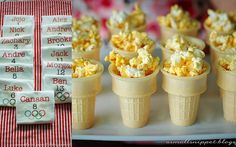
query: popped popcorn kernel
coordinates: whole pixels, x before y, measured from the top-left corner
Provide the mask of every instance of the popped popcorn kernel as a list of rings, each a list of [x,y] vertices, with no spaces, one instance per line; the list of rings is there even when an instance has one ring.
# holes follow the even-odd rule
[[[191,18],[188,12],[183,10],[182,8],[177,5],[175,5],[171,7],[169,14],[168,14],[165,16],[159,16],[157,19],[157,20],[161,25],[178,30],[185,30],[197,28],[199,24],[197,20]]]
[[[228,55],[223,58],[221,57],[219,60],[218,64],[225,69],[225,70],[230,71],[236,72],[236,55]]]
[[[99,67],[100,66],[96,63],[91,62],[89,59],[80,58],[76,58],[78,59],[74,59],[72,65],[72,78],[77,78],[88,77],[93,75],[99,72],[100,71]]]
[[[220,34],[215,31],[211,32],[211,33],[209,37],[210,43],[218,49],[223,52],[235,53],[236,51],[236,32],[231,33],[233,34],[224,35]]]
[[[206,22],[204,22],[207,27],[215,31],[219,32],[223,32],[227,33],[231,32],[235,29],[235,25],[233,21],[230,18],[229,14],[226,13],[226,12],[218,10],[214,11],[210,9],[208,11],[208,15],[209,15],[207,19],[204,21]]]
[[[159,65],[160,60],[158,57],[154,58],[151,54],[146,51],[145,49],[141,48],[140,50],[139,48],[137,52],[138,54],[139,55],[130,59],[123,57],[119,54],[114,51],[110,52],[110,54],[109,55],[105,57],[105,61],[107,61],[114,65],[116,69],[115,70],[116,74],[122,77],[130,78],[134,78],[143,77],[151,74],[156,70],[158,65]]]
[[[188,48],[197,49],[201,49],[201,47],[196,44],[192,42],[191,42],[183,36],[178,34],[175,35],[167,40],[165,44],[164,45],[165,48],[170,50],[172,51],[176,51],[187,50]]]
[[[113,10],[112,15],[108,21],[108,25],[112,28],[117,28],[122,31],[137,30],[135,29],[146,24],[146,16],[145,14],[140,7],[138,3],[135,3],[134,8],[134,10],[129,14],[123,11],[114,11]]]
[[[205,55],[203,51],[199,50],[196,52],[188,50],[186,51],[177,51],[173,54],[171,55],[170,59],[166,60],[163,65],[163,70],[171,74],[182,77],[194,76],[199,75],[203,73],[207,70],[207,66],[204,64],[203,59]],[[202,53],[199,53],[200,52]]]
[[[143,48],[150,52],[153,50],[155,43],[152,39],[149,38],[147,33],[143,32],[134,31],[130,32],[120,32],[119,34],[113,35],[112,34],[111,43],[113,46],[114,47],[118,49],[130,52],[138,52],[136,51],[140,48]]]
[[[99,25],[97,20],[96,20],[92,17],[86,16],[82,16],[79,20],[75,19],[73,19],[72,32],[73,32],[72,37],[72,49],[75,51],[91,51],[97,49],[101,47],[101,37],[99,33]]]

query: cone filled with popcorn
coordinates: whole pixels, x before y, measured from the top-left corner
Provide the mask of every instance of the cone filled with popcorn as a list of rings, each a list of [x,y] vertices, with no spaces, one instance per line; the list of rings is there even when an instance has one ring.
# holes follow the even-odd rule
[[[130,59],[124,57],[117,53],[113,51],[107,56],[106,56],[105,60],[111,63],[108,69],[110,74],[112,77],[112,88],[113,92],[119,96],[121,113],[124,125],[131,128],[137,128],[144,127],[147,123],[149,119],[150,109],[150,100],[152,94],[156,92],[157,88],[157,75],[159,71],[159,57],[154,58],[144,49],[140,49],[137,51],[138,55]]]
[[[201,54],[196,53],[193,51],[177,51],[171,55],[170,59],[166,60],[163,65],[162,69],[163,77],[162,82],[162,87],[168,94],[169,106],[171,121],[175,124],[179,126],[187,126],[191,125],[196,122],[198,111],[199,105],[200,95],[206,91],[207,87],[207,76],[209,72],[210,68],[208,64],[204,60],[203,62],[204,52]]]
[[[196,50],[197,49],[203,50],[205,47],[205,43],[201,40],[193,37],[177,34],[168,39],[165,43],[161,44],[162,54],[162,60],[166,60],[176,51],[184,51],[188,49]]]
[[[236,55],[229,55],[222,58],[219,58],[218,62],[217,71],[218,69],[217,76],[217,85],[219,86],[220,90],[220,94],[222,98],[223,105],[224,119],[230,122],[236,123],[236,90],[235,86],[236,80]]]
[[[191,18],[188,12],[183,10],[182,8],[177,5],[175,5],[171,7],[170,13],[165,16],[159,16],[157,19],[157,21],[160,27],[161,43],[165,43],[167,39],[172,37],[175,34],[180,34],[190,36],[197,37],[199,29],[200,29],[200,23],[196,20]]]
[[[100,59],[100,50],[102,46],[102,44],[101,37],[99,33],[99,28],[100,28],[97,20],[96,20],[92,17],[87,16],[83,16],[78,20],[74,19],[73,22],[72,30],[73,34],[72,39],[72,59],[76,59],[76,58],[80,57],[97,60],[98,62]]]
[[[235,24],[227,13],[221,10],[216,10],[216,11],[209,9],[208,12],[208,16],[206,20],[205,20],[203,25],[206,31],[206,39],[205,39],[207,44],[210,45],[210,40],[209,40],[211,32],[215,31],[217,34],[221,35],[225,35],[232,34],[233,31],[235,31]]]
[[[216,73],[217,69],[216,71],[218,65],[217,62],[218,61],[220,57],[222,57],[233,54],[236,54],[236,31],[231,34],[225,35],[220,34],[214,31],[212,32],[211,32],[209,40],[210,40],[211,52],[211,59],[212,69],[213,73]]]
[[[91,128],[94,124],[95,111],[95,107],[96,95],[100,92],[101,88],[101,76],[103,72],[103,65],[95,60],[91,60],[82,58],[78,58],[73,60],[72,67],[72,72],[73,70],[72,77],[72,127],[76,129],[86,129]]]
[[[132,31],[135,30],[139,32],[145,32],[146,30],[146,16],[144,12],[142,10],[138,4],[137,2],[134,6],[134,10],[129,14],[123,11],[114,11],[113,10],[112,15],[110,18],[106,23],[106,25],[109,31],[109,39],[110,39],[112,35],[117,34],[120,32],[128,31]]]
[[[148,34],[144,32],[132,31],[130,32],[120,32],[119,34],[113,35],[110,41],[110,45],[113,50],[122,56],[130,59],[138,55],[137,54],[138,49],[142,48],[146,50],[148,53],[152,53],[155,48],[155,42],[150,38],[149,38]]]

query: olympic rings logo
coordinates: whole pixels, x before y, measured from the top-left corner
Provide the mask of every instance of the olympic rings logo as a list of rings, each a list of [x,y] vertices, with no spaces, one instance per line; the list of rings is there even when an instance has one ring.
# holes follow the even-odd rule
[[[24,114],[24,115],[30,119],[34,118],[39,119],[41,119],[44,115],[45,117],[46,113],[45,110],[41,110],[37,111],[39,110],[35,110],[29,111],[31,110],[26,110]]]
[[[8,100],[10,99],[4,98],[3,100],[3,104],[6,105],[10,104],[10,105],[14,106],[16,102],[16,100],[12,98],[13,99]]]
[[[70,93],[68,92],[63,92],[65,93],[61,92],[57,92],[56,94],[55,92],[55,97],[61,101],[65,101],[66,99],[70,98]]]

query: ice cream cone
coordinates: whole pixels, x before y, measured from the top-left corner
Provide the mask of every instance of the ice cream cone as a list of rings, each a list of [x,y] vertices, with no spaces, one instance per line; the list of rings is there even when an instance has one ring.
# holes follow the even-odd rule
[[[171,38],[173,35],[178,34],[184,35],[188,36],[197,37],[199,29],[200,29],[200,23],[198,23],[198,26],[196,28],[183,30],[178,30],[171,28],[169,28],[161,24],[159,24],[160,28],[160,30],[161,40],[160,38],[161,43],[165,43],[167,39]]]
[[[94,59],[95,60],[100,61],[100,50],[101,46],[98,46],[100,47],[94,49],[90,51],[78,51],[72,50],[72,59],[75,59],[81,57],[90,59]]]
[[[197,117],[199,102],[200,94],[201,94],[205,92],[207,88],[207,76],[210,70],[208,63],[204,62],[207,66],[207,71],[200,75],[191,77],[179,77],[166,72],[166,71],[162,70],[163,75],[162,84],[162,88],[168,93],[169,101],[169,105],[171,121],[175,124],[181,126],[187,126],[191,125],[196,121]]]
[[[111,47],[114,51],[122,56],[127,58],[130,59],[137,56],[139,54],[137,52],[133,52],[127,51],[122,50],[115,47],[114,46],[110,41],[110,45]],[[152,54],[152,53],[155,48],[155,43],[148,52],[151,54]]]
[[[205,44],[202,40],[189,36],[181,35],[187,40],[193,44],[194,44],[200,48],[198,49],[204,50],[205,46]],[[171,50],[164,47],[166,45],[162,44],[160,46],[162,50],[162,60],[166,60],[166,59],[170,58],[170,56],[175,52]]]
[[[236,80],[236,73],[232,72],[233,71],[228,71],[224,70],[221,66],[217,66],[218,71],[217,74],[217,84],[220,88],[220,94],[222,97],[223,103],[223,107],[224,117],[227,121],[236,123],[236,90],[235,86]]]
[[[99,64],[100,71],[94,75],[88,77],[78,78],[73,78],[72,81],[72,115],[73,113],[72,120],[72,124],[73,128],[80,129],[87,129],[93,126],[94,122],[95,104],[95,99],[96,95],[100,92],[101,88],[101,77],[103,70],[103,65],[98,62],[94,60],[92,61],[95,62]]]
[[[111,74],[112,78],[112,91],[120,97],[120,105],[123,122],[125,126],[133,128],[139,128],[145,126],[147,123],[149,118],[150,108],[150,98],[152,94],[156,92],[157,88],[157,78],[156,76],[159,71],[159,68],[155,70],[152,74],[145,77],[137,78],[124,78],[119,76],[115,73],[114,72],[114,66],[110,64],[109,69],[109,73]]]
[[[211,63],[212,71],[215,75],[217,72],[216,68],[217,70],[217,62],[221,56],[222,57],[223,57],[227,55],[229,55],[232,53],[228,53],[220,51],[220,49],[219,49],[212,44],[210,44],[210,51]]]

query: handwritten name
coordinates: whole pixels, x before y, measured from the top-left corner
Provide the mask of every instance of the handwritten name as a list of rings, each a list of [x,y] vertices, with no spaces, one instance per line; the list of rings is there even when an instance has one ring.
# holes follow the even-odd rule
[[[12,53],[11,52],[7,52],[9,53],[5,52],[3,53],[2,58],[12,58],[21,57],[25,57],[25,52],[18,52],[16,51]]]
[[[33,97],[21,96],[20,98],[21,102],[28,102],[26,103],[31,102],[45,102],[49,101],[49,97],[48,96],[42,97]]]
[[[53,84],[60,84],[67,85],[67,80],[63,79],[55,78],[53,78]]]
[[[4,85],[4,91],[21,91],[24,89],[20,86],[14,85]]]
[[[71,42],[72,41],[72,37],[68,37],[64,36],[65,37],[55,38],[47,38],[48,44],[60,43],[65,42]]]

